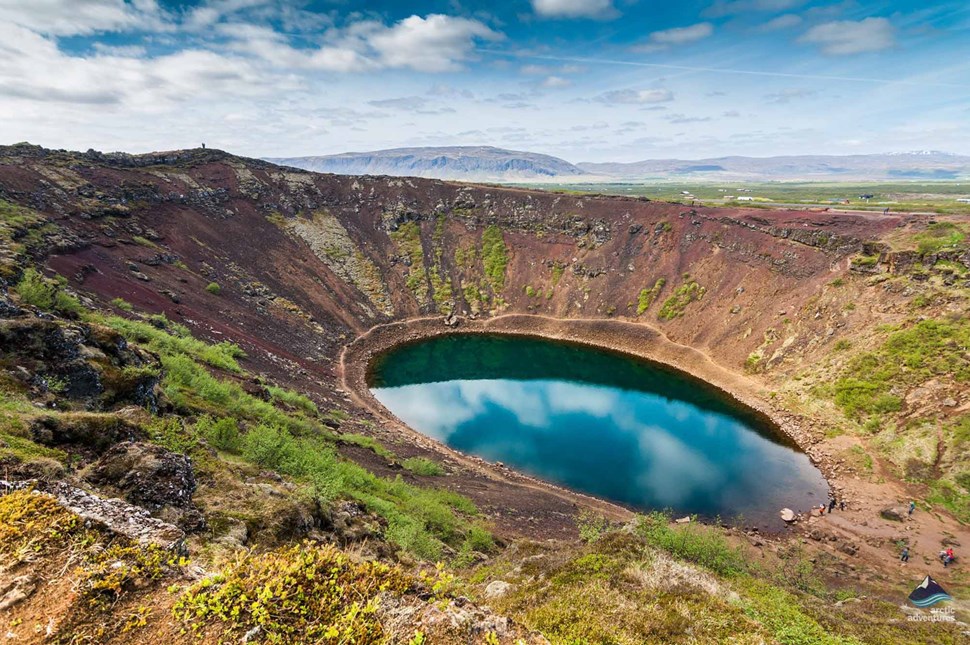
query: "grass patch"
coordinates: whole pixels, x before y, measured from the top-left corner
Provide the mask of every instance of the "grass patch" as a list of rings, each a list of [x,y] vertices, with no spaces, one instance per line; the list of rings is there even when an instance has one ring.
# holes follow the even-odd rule
[[[119,297],[111,300],[111,304],[122,311],[129,312],[133,312],[133,307],[130,303],[123,299]]]
[[[287,389],[275,386],[270,386],[267,388],[273,401],[277,403],[281,403],[292,408],[300,410],[305,413],[312,416],[319,416],[319,411],[318,406],[310,399],[304,395],[298,393]]]
[[[447,473],[439,463],[423,457],[415,457],[406,459],[402,463],[403,467],[416,475],[425,476],[443,476]]]
[[[395,457],[393,452],[387,448],[377,440],[372,437],[365,435],[350,433],[344,433],[339,436],[340,441],[350,444],[359,446],[370,450],[379,456],[392,461]]]
[[[892,392],[893,386],[914,385],[935,377],[948,377],[962,383],[970,381],[970,360],[965,349],[970,346],[970,323],[963,317],[947,320],[922,320],[909,328],[892,332],[879,349],[861,354],[853,358],[840,378],[832,386],[831,395],[846,414],[855,417],[865,414],[880,414],[899,411],[904,401]]]
[[[215,295],[221,295],[221,286],[215,282],[211,282],[206,285],[205,290],[209,293]]]
[[[739,548],[731,546],[721,533],[717,529],[692,522],[682,526],[671,526],[671,515],[661,512],[654,512],[637,518],[636,531],[652,546],[668,553],[679,559],[699,565],[720,575],[729,577],[740,575],[749,571],[745,556]]]
[[[173,356],[183,354],[219,369],[235,373],[242,372],[237,359],[245,357],[245,352],[235,344],[224,341],[216,344],[209,344],[194,338],[186,327],[170,322],[162,316],[152,318],[153,325],[147,322],[114,316],[110,316],[100,319],[103,323],[120,333],[128,340],[142,344],[159,354]]]
[[[947,222],[935,222],[927,227],[926,231],[913,237],[920,254],[933,254],[948,250],[957,250],[961,248],[966,238],[966,234],[962,228],[953,223]]]

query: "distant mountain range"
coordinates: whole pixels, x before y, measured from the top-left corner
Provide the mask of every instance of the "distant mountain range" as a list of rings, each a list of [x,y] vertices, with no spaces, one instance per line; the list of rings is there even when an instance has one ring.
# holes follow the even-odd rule
[[[630,181],[668,179],[684,181],[857,181],[944,180],[970,178],[970,157],[934,151],[838,156],[812,155],[769,157],[765,158],[733,156],[692,160],[670,159],[647,160],[629,163],[571,163],[553,156],[484,146],[480,147],[418,147],[332,155],[266,159],[273,163],[327,173],[430,177],[455,180],[513,182],[563,182]]]
[[[517,181],[580,176],[586,172],[561,159],[547,155],[482,146],[478,147],[432,147],[404,148],[366,152],[353,152],[334,155],[285,158],[267,158],[270,162],[319,172],[339,174],[409,176],[476,181]]]
[[[690,160],[669,159],[651,160],[629,163],[581,163],[577,166],[588,173],[623,180],[655,178],[698,179],[850,181],[861,180],[943,180],[970,177],[970,157],[932,151],[841,156],[808,155],[771,157],[763,158],[735,156]]]

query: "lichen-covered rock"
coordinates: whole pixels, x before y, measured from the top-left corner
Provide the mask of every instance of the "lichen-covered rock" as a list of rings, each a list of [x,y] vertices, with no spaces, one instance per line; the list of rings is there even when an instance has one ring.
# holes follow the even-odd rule
[[[38,397],[57,397],[58,407],[67,405],[94,410],[101,410],[132,403],[156,412],[158,401],[159,368],[157,359],[151,353],[130,348],[124,338],[112,330],[95,325],[70,324],[37,315],[14,318],[0,318],[0,345],[20,369],[13,375]]]
[[[85,480],[116,492],[128,502],[155,511],[167,506],[189,510],[196,485],[191,460],[188,456],[172,452],[160,446],[138,442],[122,442],[108,450],[86,475]]]
[[[36,480],[13,482],[0,480],[0,494],[14,490],[33,489],[38,494],[47,494],[53,496],[65,508],[81,517],[82,520],[143,545],[153,544],[166,549],[181,550],[186,534],[176,526],[153,517],[145,510],[118,499],[106,499],[62,482],[47,482]]]

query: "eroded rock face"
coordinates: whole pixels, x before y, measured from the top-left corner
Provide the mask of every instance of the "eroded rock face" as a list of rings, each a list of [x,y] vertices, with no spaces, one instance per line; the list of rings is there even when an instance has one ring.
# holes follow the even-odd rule
[[[191,460],[188,456],[172,452],[158,445],[138,442],[123,442],[110,448],[91,469],[85,478],[88,482],[117,491],[126,501],[154,511],[169,506],[184,509],[191,507],[191,499],[196,487]]]

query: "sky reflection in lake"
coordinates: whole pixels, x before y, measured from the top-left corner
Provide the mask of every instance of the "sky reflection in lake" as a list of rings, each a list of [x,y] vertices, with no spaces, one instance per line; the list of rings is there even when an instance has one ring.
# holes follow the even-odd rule
[[[640,380],[655,390],[666,382],[668,391],[650,391],[564,378],[562,362],[556,360],[557,344],[534,340],[504,339],[502,343],[450,348],[513,354],[497,361],[484,358],[483,376],[493,376],[502,362],[529,358],[516,343],[541,343],[548,345],[530,357],[556,361],[555,378],[467,378],[475,370],[466,364],[457,370],[430,371],[424,383],[415,367],[433,366],[443,357],[431,347],[408,346],[385,358],[376,371],[374,395],[390,410],[415,429],[461,451],[505,464],[543,479],[640,509],[670,508],[679,514],[694,513],[732,518],[740,514],[749,522],[776,525],[778,509],[787,506],[798,510],[821,502],[828,491],[824,480],[805,456],[727,411],[706,405],[710,395],[690,397],[698,384],[666,371]],[[599,381],[636,381],[636,371],[657,372],[650,364],[584,348],[561,345],[566,363],[584,360],[585,369],[605,369],[610,376]],[[462,378],[443,380],[448,371],[459,372]]]

